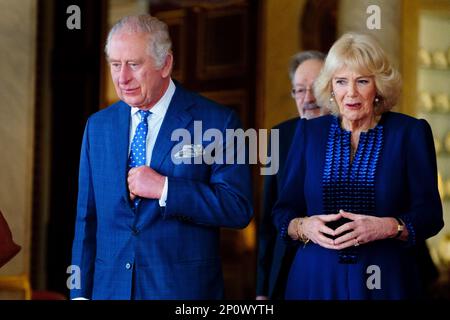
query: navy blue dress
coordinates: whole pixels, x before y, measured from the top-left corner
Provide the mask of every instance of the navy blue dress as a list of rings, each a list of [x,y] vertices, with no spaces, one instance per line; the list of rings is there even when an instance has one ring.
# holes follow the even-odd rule
[[[405,222],[409,232],[408,242],[392,239],[381,240],[342,250],[326,249],[311,242],[299,248],[289,273],[285,299],[395,299],[418,298],[421,291],[416,262],[412,249],[417,241],[421,241],[434,235],[443,227],[442,207],[437,187],[437,170],[435,153],[431,129],[427,122],[397,113],[386,112],[376,127],[362,134],[354,158],[350,163],[350,147],[351,133],[341,128],[337,117],[330,115],[311,120],[300,120],[294,140],[289,153],[281,195],[273,211],[273,220],[282,238],[289,242],[286,228],[292,219],[299,216],[336,213],[341,209],[352,213],[386,217],[399,217]]]

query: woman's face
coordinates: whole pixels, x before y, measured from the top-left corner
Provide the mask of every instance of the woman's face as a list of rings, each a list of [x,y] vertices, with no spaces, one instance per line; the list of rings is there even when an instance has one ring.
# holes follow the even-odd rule
[[[335,73],[332,79],[332,87],[334,94],[334,98],[339,108],[339,112],[343,118],[349,121],[362,121],[370,119],[374,114],[374,108],[373,104],[376,96],[376,89],[374,77],[357,72],[346,67],[343,67]]]

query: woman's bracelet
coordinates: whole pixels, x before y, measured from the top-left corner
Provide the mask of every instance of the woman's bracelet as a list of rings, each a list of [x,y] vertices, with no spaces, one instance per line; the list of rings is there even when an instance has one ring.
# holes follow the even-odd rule
[[[300,227],[302,226],[304,218],[298,218],[297,228],[296,233],[297,231],[298,240],[302,242],[306,245],[310,240],[310,239],[305,236],[303,232],[300,232]]]

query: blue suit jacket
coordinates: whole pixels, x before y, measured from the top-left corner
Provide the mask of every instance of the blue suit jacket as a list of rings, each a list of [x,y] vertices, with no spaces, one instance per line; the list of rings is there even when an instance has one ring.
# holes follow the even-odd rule
[[[174,129],[185,128],[193,135],[194,121],[202,121],[203,131],[216,127],[225,137],[225,130],[239,128],[240,124],[235,112],[177,86],[156,141],[150,167],[168,178],[168,191],[166,207],[160,207],[157,200],[143,199],[135,213],[131,208],[127,186],[127,168],[130,116],[130,106],[121,101],[91,116],[88,120],[83,139],[80,163],[78,199],[76,226],[72,255],[72,264],[81,267],[81,288],[71,290],[71,298],[80,296],[93,299],[218,299],[223,297],[223,282],[219,249],[219,227],[242,228],[248,224],[252,216],[250,168],[244,164],[174,164],[171,158],[171,148],[179,142],[170,140]],[[202,141],[204,148],[209,144]]]

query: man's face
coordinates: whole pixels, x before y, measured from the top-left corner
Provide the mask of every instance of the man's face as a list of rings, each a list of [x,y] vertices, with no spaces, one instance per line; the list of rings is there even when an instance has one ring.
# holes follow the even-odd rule
[[[171,53],[167,57],[165,63],[161,68],[157,68],[153,57],[147,51],[148,35],[143,33],[130,33],[118,31],[112,38],[109,45],[108,59],[112,78],[116,92],[119,98],[131,106],[148,110],[162,97],[169,83],[172,60]]]
[[[308,119],[314,118],[320,116],[322,112],[321,108],[316,104],[316,100],[313,94],[313,84],[320,72],[323,66],[323,61],[315,59],[310,59],[305,61],[298,66],[294,75],[292,86],[295,91],[294,97],[300,117]]]

